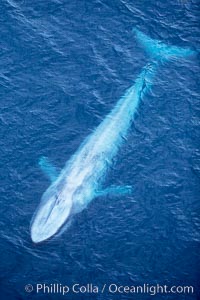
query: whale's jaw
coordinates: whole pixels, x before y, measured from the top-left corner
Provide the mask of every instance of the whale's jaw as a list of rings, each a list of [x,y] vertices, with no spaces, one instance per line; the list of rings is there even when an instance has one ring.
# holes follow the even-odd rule
[[[31,230],[31,238],[33,242],[33,243],[37,244],[42,242],[50,238],[51,236],[52,235],[47,235],[45,231],[42,235],[41,232],[39,234],[37,231]]]

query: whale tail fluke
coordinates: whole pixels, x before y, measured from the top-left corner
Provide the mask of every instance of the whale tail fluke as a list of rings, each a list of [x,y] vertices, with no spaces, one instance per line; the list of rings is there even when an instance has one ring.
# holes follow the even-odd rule
[[[186,57],[197,54],[196,53],[196,52],[188,48],[183,48],[175,46],[169,46],[163,43],[158,40],[153,39],[149,37],[145,34],[138,30],[139,29],[134,28],[133,31],[135,34],[137,39],[142,46],[150,57],[155,60],[167,60],[180,57]]]

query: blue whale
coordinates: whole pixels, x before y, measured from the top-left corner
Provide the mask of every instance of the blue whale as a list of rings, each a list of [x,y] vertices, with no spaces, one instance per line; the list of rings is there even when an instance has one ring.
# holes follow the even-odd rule
[[[126,193],[131,193],[131,186],[112,186],[103,190],[102,186],[104,182],[107,171],[112,164],[114,158],[126,135],[133,120],[139,104],[143,96],[151,87],[159,64],[172,58],[185,57],[194,54],[194,51],[174,46],[170,46],[153,39],[136,29],[132,29],[136,38],[146,51],[151,61],[144,67],[134,83],[119,100],[114,108],[105,118],[92,134],[90,134],[71,158],[59,174],[56,169],[46,158],[42,157],[39,162],[42,169],[50,178],[51,184],[42,197],[41,202],[33,217],[31,224],[31,237],[34,244],[48,239],[60,231],[65,224],[70,224],[70,221],[74,215],[80,212],[87,207],[91,200],[100,195]]]

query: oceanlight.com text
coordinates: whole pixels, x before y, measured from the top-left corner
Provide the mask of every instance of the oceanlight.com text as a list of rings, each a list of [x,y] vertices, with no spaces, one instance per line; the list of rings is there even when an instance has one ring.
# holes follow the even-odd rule
[[[116,283],[106,284],[97,285],[92,283],[84,284],[75,283],[71,285],[58,283],[49,283],[51,284],[43,283],[38,283],[34,285],[30,284],[25,285],[25,290],[28,294],[33,292],[39,294],[59,294],[64,296],[68,294],[96,294],[100,293],[119,294],[147,294],[151,296],[158,294],[194,294],[194,287],[187,285],[183,286],[179,285],[174,285],[172,286],[156,284],[154,285],[146,283],[141,285],[121,285]]]

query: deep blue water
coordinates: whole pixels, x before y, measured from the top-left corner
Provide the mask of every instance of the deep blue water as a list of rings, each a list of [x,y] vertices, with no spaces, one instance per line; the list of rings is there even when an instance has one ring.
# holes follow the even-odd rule
[[[55,0],[2,0],[0,15],[1,32],[0,68],[1,128],[0,151],[1,177],[0,194],[1,216],[0,220],[1,268],[0,294],[2,299],[106,299],[198,299],[200,261],[199,256],[200,243],[199,196],[200,192],[199,111],[199,57],[165,63],[160,68],[152,90],[144,98],[124,144],[115,160],[114,168],[107,174],[106,185],[130,184],[135,189],[130,196],[96,198],[82,213],[78,215],[69,229],[61,235],[35,246],[30,239],[30,222],[42,195],[49,185],[49,181],[42,173],[38,166],[38,158],[43,155],[48,157],[57,167],[62,168],[84,139],[104,118],[129,86],[133,84],[137,76],[149,59],[136,41],[131,31],[135,26],[146,34],[170,44],[200,50],[199,0],[170,0],[166,1],[134,0],[82,0],[71,1]],[[25,292],[24,285],[38,283],[60,283],[64,285],[93,283],[100,286],[111,283],[122,285],[162,284],[173,285],[192,285],[196,289],[194,294],[143,295],[119,294],[86,294],[48,295]]]

